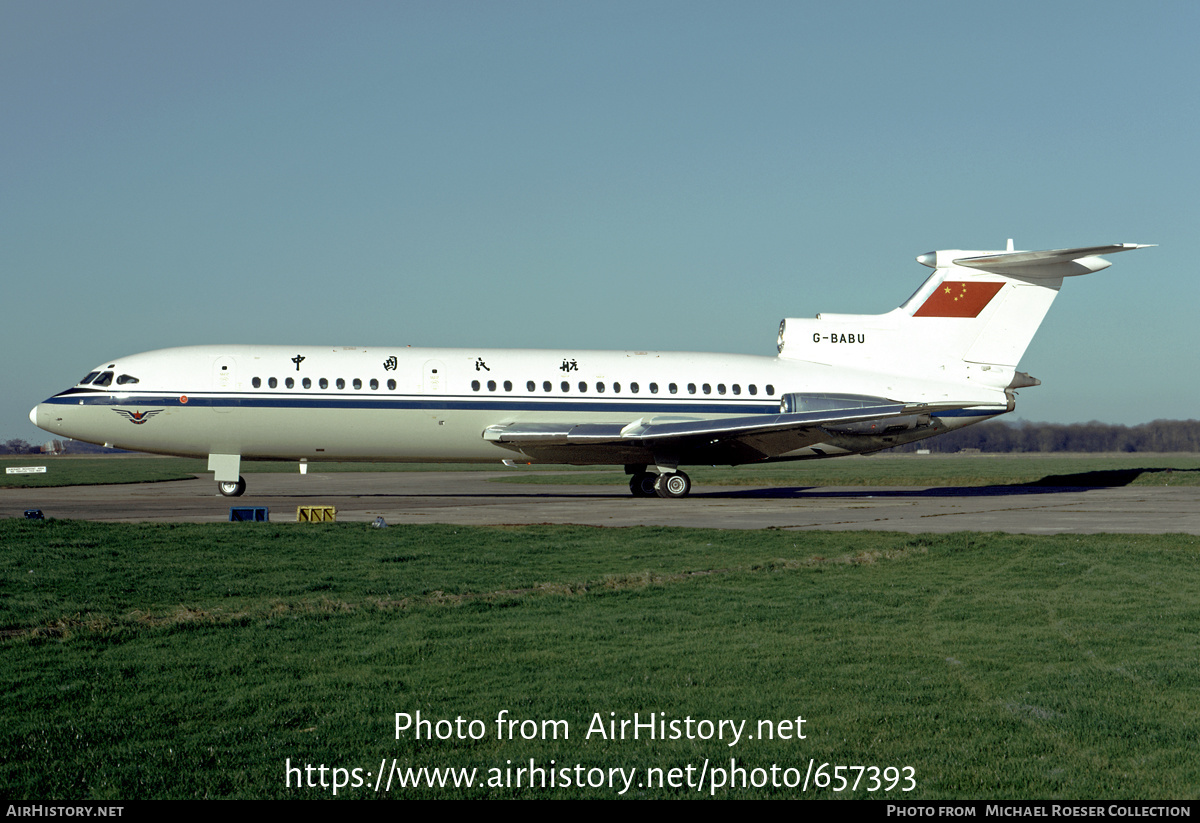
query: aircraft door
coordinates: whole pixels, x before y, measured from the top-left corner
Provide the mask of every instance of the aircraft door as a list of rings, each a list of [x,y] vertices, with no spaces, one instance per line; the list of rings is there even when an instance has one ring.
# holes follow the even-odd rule
[[[213,390],[217,392],[232,392],[237,390],[236,359],[230,356],[222,356],[215,359],[213,363]],[[213,409],[218,412],[228,412],[231,407],[231,402],[218,402],[213,404]]]
[[[423,373],[423,388],[426,393],[437,394],[441,394],[445,392],[446,377],[444,363],[439,360],[430,360],[425,362]]]

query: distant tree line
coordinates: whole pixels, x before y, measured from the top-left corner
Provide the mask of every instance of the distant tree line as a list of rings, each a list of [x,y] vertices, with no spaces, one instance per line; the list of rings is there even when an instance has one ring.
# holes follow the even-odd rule
[[[40,452],[40,447],[32,445],[25,441],[20,439],[10,439],[0,445],[0,454],[10,455],[31,454],[35,454]]]
[[[990,421],[898,448],[894,451],[912,452],[918,449],[927,449],[934,453],[953,453],[965,449],[994,453],[1033,452],[1200,452],[1200,420],[1157,420],[1136,426],[1113,425],[1096,422],[1066,424]]]
[[[123,453],[117,449],[105,448],[101,446],[72,440],[51,441],[59,446],[61,454],[98,454]],[[39,454],[43,452],[43,447],[39,444],[31,444],[24,440],[14,438],[0,443],[0,454],[7,455]]]

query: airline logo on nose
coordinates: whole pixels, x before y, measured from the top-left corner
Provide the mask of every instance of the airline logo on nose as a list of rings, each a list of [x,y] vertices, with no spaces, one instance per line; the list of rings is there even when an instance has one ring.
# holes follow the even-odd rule
[[[162,409],[149,410],[145,411],[131,411],[123,409],[114,409],[115,412],[129,420],[132,424],[140,425],[159,413]]]

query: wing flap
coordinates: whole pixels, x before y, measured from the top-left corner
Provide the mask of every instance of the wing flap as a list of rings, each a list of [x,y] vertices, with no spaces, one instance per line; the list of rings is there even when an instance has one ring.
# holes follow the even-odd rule
[[[977,403],[915,404],[883,402],[878,404],[849,409],[809,411],[708,419],[642,418],[629,423],[575,424],[540,423],[520,421],[490,426],[482,433],[485,440],[512,447],[610,445],[677,450],[737,440],[751,441],[768,435],[829,427],[839,427],[977,406]]]

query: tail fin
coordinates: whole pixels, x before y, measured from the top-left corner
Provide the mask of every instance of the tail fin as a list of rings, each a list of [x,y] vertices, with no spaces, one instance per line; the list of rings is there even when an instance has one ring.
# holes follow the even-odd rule
[[[935,271],[901,307],[882,315],[818,314],[815,320],[787,318],[780,326],[779,357],[897,375],[957,382],[996,389],[1011,388],[1018,379],[1014,370],[1059,290],[1064,277],[1091,273],[1108,267],[1110,263],[1098,256],[1145,247],[1134,243],[1042,251],[1013,251],[1010,240],[1008,250],[1001,252],[947,250],[925,253],[916,259]]]

